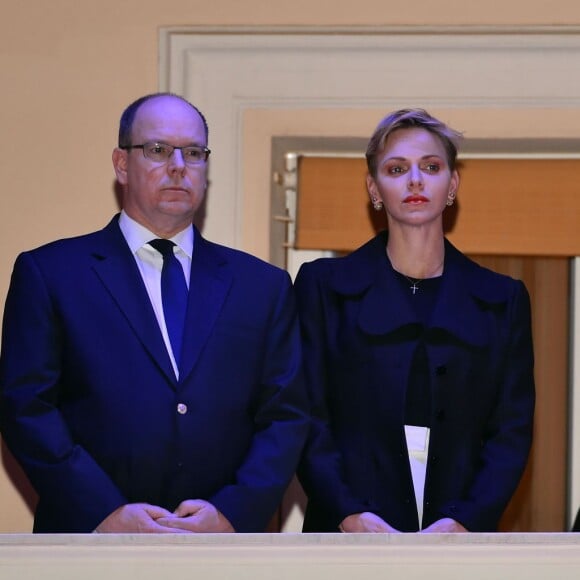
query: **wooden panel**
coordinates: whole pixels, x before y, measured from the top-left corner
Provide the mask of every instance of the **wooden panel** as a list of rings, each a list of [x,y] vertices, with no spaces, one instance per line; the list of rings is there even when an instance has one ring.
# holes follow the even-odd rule
[[[534,430],[534,441],[530,458],[524,477],[502,520],[500,527],[501,531],[519,532],[564,531],[565,519],[567,458],[568,341],[569,311],[568,285],[569,281],[569,260],[565,258],[497,257],[471,256],[479,263],[494,270],[524,281],[531,297],[537,397]]]
[[[573,256],[580,253],[580,160],[512,159],[467,159],[460,163],[461,181],[457,204],[446,212],[445,226],[448,238],[464,252],[491,255]],[[296,248],[304,249],[352,250],[370,238],[374,232],[387,226],[383,215],[373,211],[368,200],[365,183],[366,165],[363,158],[301,157],[299,162]]]
[[[371,238],[378,229],[386,228],[385,214],[373,211],[366,190],[365,178],[366,174],[366,164],[364,159],[356,158],[348,158],[300,157],[298,165],[298,200],[296,230],[296,249],[352,250]]]

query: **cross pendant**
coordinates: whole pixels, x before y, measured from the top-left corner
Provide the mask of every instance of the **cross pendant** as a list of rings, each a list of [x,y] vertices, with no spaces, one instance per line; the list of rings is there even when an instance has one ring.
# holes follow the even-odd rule
[[[413,291],[412,292],[414,296],[415,294],[418,289],[417,283],[415,281],[412,286],[409,288]]]

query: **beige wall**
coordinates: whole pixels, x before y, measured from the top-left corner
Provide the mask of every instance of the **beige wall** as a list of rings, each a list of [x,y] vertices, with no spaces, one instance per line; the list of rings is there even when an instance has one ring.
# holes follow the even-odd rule
[[[435,25],[580,25],[580,4],[575,0],[488,0],[467,8],[464,0],[416,0],[406,12],[399,2],[379,0],[295,0],[291,2],[275,0],[212,0],[173,0],[162,5],[151,0],[103,0],[93,3],[76,0],[3,2],[0,24],[0,174],[2,181],[0,212],[4,222],[0,237],[0,307],[3,303],[14,257],[20,251],[53,239],[101,228],[115,210],[110,153],[115,141],[117,120],[123,107],[132,99],[158,88],[158,39],[160,27],[175,25],[318,25],[370,26],[430,24]],[[6,476],[0,473],[0,531],[30,531],[30,513]],[[252,220],[252,239],[243,237],[242,246],[267,255],[267,246],[257,248],[255,240],[267,240],[268,220]]]

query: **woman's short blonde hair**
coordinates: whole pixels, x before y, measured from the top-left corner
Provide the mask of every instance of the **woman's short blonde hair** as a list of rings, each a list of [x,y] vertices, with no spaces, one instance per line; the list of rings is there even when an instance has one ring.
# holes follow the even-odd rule
[[[400,129],[417,128],[425,129],[435,135],[442,143],[446,151],[450,171],[455,169],[458,145],[462,138],[462,134],[449,127],[445,124],[428,113],[423,109],[416,108],[412,109],[402,109],[389,114],[381,120],[370,139],[366,151],[366,157],[368,170],[371,176],[375,177],[377,169],[377,158],[384,148],[386,140],[391,134]]]

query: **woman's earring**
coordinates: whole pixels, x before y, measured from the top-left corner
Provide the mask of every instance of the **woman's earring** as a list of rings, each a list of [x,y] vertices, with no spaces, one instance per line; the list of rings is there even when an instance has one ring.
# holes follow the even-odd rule
[[[377,199],[372,199],[372,203],[374,210],[379,211],[381,211],[383,208],[383,202]]]
[[[454,202],[456,194],[455,192],[450,192],[446,203],[447,206],[452,206]]]

